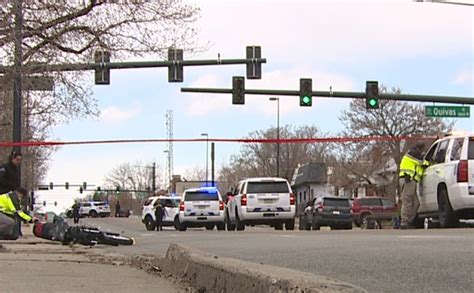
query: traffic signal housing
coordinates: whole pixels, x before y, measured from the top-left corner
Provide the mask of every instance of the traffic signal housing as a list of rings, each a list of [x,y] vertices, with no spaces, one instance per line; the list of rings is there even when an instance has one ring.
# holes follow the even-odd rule
[[[261,67],[262,68],[261,64],[263,64],[257,59],[261,59],[261,47],[259,46],[247,46],[246,49],[246,57],[247,61],[246,68],[246,75],[247,79],[261,79],[262,71]]]
[[[245,78],[240,76],[236,77],[236,76],[233,77],[232,98],[232,104],[237,104],[241,105],[245,104]]]
[[[87,190],[87,182],[83,182],[83,189],[86,190]]]
[[[109,69],[107,63],[110,63],[110,52],[104,49],[99,49],[101,50],[97,50],[94,54],[94,59],[95,63],[99,63],[101,64],[100,68],[95,69],[95,84],[98,85],[109,85],[110,83],[110,67]]]
[[[312,79],[305,78],[301,78],[300,81],[300,106],[304,106],[307,107],[312,106]]]
[[[366,84],[366,109],[370,110],[373,109],[378,109],[379,107],[379,91],[378,82],[376,81],[367,81]]]
[[[168,51],[168,61],[172,61],[173,63],[174,64],[168,66],[168,81],[171,82],[183,82],[184,78],[183,67],[182,60],[183,62],[183,51],[182,49],[178,49],[170,48]]]
[[[66,190],[69,189],[69,182],[65,182],[65,188]]]
[[[53,190],[54,185],[53,182],[50,182],[49,187],[50,190]]]

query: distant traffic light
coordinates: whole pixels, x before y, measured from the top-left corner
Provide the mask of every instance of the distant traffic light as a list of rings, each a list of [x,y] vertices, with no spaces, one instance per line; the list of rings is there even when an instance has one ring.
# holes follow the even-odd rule
[[[54,204],[54,206],[57,206],[57,201],[55,201]]]
[[[168,81],[171,82],[183,82],[184,78],[183,69],[183,65],[181,61],[183,61],[183,51],[182,49],[178,49],[170,48],[168,51],[168,61],[173,61],[173,64],[168,66]]]
[[[82,195],[83,191],[83,189],[82,185],[79,189],[79,191]]]
[[[83,189],[86,190],[87,190],[87,182],[83,182]]]
[[[46,201],[43,201],[43,206],[46,206]]]
[[[236,76],[233,77],[232,98],[232,104],[237,104],[241,105],[245,104],[245,79],[244,77]]]
[[[66,182],[65,184],[65,188],[66,190],[69,189],[69,182]]]
[[[101,187],[99,187],[101,186],[97,187],[97,191],[100,192],[101,192]]]
[[[54,186],[53,182],[50,182],[49,187],[52,191]]]
[[[379,91],[378,82],[376,81],[367,81],[366,84],[366,109],[370,110],[371,109],[378,109],[379,107],[379,98],[378,100],[379,95]]]
[[[99,63],[101,64],[100,68],[95,69],[95,84],[100,85],[106,85],[110,84],[110,69],[107,64],[110,63],[110,52],[104,49],[99,49],[101,50],[97,50],[94,54],[94,59],[95,63]]]
[[[312,106],[312,79],[302,78],[300,80],[300,106]]]
[[[117,194],[120,193],[120,186],[116,186],[116,192]]]

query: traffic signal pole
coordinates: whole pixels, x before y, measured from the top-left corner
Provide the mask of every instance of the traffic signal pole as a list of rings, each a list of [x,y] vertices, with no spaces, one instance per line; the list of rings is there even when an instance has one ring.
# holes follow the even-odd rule
[[[445,96],[427,95],[401,94],[395,94],[381,93],[377,96],[379,100],[394,100],[405,101],[428,102],[474,105],[474,97]],[[366,93],[364,92],[325,91],[312,91],[312,97],[333,98],[364,99],[366,98]],[[301,91],[295,90],[285,90],[263,89],[245,89],[245,94],[254,95],[263,95],[267,96],[271,95],[280,96],[299,96]],[[201,93],[228,94],[232,94],[232,89],[222,88],[189,88],[183,87],[180,92]]]

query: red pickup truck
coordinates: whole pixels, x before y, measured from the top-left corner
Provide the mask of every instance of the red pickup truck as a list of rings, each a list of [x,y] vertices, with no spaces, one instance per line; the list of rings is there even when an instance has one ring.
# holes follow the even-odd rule
[[[355,198],[353,202],[351,211],[353,220],[355,225],[359,227],[365,221],[374,220],[380,223],[380,221],[385,220],[391,220],[397,214],[398,206],[391,200],[385,198],[377,197],[367,197],[363,198]]]

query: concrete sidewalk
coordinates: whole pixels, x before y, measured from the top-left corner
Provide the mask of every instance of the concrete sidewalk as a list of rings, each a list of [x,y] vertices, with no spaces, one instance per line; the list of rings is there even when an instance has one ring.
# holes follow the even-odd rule
[[[106,261],[99,256],[104,252],[98,247],[94,248],[79,246],[69,247],[50,241],[37,238],[32,235],[30,227],[23,227],[24,236],[15,241],[0,240],[0,283],[9,285],[1,288],[1,292],[130,292],[180,292],[187,291],[168,280],[131,267],[122,261]]]

